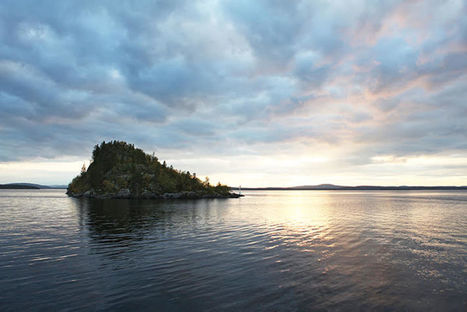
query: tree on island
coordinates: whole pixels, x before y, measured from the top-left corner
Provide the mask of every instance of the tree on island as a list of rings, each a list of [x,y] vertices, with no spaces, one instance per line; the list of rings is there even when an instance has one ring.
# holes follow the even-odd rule
[[[168,193],[187,192],[195,193],[199,196],[206,196],[219,197],[232,195],[228,186],[220,184],[213,186],[209,183],[209,179],[202,181],[188,171],[181,171],[167,165],[165,161],[161,164],[155,155],[146,154],[140,149],[131,144],[121,141],[104,142],[94,147],[91,162],[86,171],[84,164],[80,175],[74,178],[68,187],[68,193],[72,195],[81,194],[88,192],[99,195],[110,195],[117,194],[123,190],[128,190],[131,198],[145,197],[148,193],[156,196]]]

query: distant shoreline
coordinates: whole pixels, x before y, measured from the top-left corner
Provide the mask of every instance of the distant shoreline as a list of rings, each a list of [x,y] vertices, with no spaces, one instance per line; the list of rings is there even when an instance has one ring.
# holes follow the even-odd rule
[[[350,186],[328,185],[316,185],[314,186],[305,186],[283,187],[242,187],[241,190],[247,191],[251,190],[276,191],[288,191],[295,190],[299,191],[310,190],[324,190],[328,191],[337,190],[344,190],[348,191],[357,190],[391,190],[395,191],[404,190],[467,190],[467,186]],[[66,189],[66,186],[52,186],[24,183],[10,183],[8,184],[0,184],[0,189]],[[230,187],[231,190],[238,190],[238,187]]]
[[[395,191],[416,190],[467,190],[467,186],[354,186],[356,187],[348,186],[331,186],[327,187],[315,186],[305,186],[301,187],[300,186],[296,187],[265,187],[253,188],[247,187],[241,189],[245,191],[251,190],[280,191],[288,191],[295,190],[299,191],[310,190],[320,190],[333,191],[348,190],[352,191],[367,190],[391,190]],[[233,191],[239,188],[231,187]]]
[[[6,184],[8,185],[0,185],[0,189],[40,189],[40,187],[29,186],[25,185],[10,185]]]
[[[56,186],[58,185],[53,186],[49,186],[36,184],[28,183],[9,183],[7,184],[0,184],[0,189],[66,189],[66,186]]]

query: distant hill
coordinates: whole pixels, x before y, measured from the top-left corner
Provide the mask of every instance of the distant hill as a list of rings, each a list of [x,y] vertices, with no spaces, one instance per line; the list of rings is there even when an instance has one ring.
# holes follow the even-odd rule
[[[140,149],[136,148],[131,144],[121,141],[113,141],[94,146],[91,163],[87,169],[83,167],[81,174],[74,178],[68,187],[67,194],[74,197],[119,198],[204,198],[237,197],[239,195],[231,193],[228,186],[219,184],[215,186],[211,185],[208,179],[202,181],[193,173],[177,170],[167,165],[165,161],[161,164],[156,156],[146,154]]]
[[[8,184],[0,184],[0,189],[39,189],[41,188],[37,185],[24,183],[10,183]]]
[[[67,185],[49,185],[48,188],[55,189],[67,189]]]
[[[467,186],[372,186],[368,185],[354,186],[344,186],[329,184],[322,184],[318,185],[308,185],[288,187],[271,187],[249,188],[241,188],[244,190],[467,190]],[[236,189],[234,186],[232,189]]]
[[[50,186],[37,184],[29,183],[10,183],[6,184],[0,184],[0,189],[66,189],[66,186],[62,185],[54,185]]]
[[[342,186],[330,184],[319,184],[321,185],[316,185],[312,186],[308,185],[299,186],[291,187],[291,189],[303,190],[312,189],[320,189],[327,190],[340,189],[344,187]]]

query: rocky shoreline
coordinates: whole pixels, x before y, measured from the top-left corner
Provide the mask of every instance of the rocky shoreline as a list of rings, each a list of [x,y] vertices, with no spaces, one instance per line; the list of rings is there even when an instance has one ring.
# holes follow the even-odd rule
[[[71,197],[78,198],[85,198],[108,199],[174,199],[203,199],[226,198],[237,198],[242,197],[245,195],[234,193],[230,193],[227,195],[216,193],[205,193],[188,191],[186,192],[166,193],[160,194],[152,193],[154,192],[145,191],[140,194],[136,195],[131,193],[129,189],[122,189],[117,193],[106,193],[104,194],[98,193],[91,189],[83,193],[74,193],[69,190],[67,190],[66,194]]]

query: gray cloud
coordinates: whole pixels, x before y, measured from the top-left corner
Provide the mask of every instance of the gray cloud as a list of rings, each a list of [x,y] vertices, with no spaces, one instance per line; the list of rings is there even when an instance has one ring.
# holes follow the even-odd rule
[[[0,2],[0,162],[39,157],[52,158],[63,155],[88,157],[90,146],[104,139],[125,139],[152,150],[177,149],[181,152],[204,150],[221,155],[236,155],[248,152],[260,154],[268,149],[265,145],[305,142],[309,144],[357,144],[361,162],[370,162],[371,157],[382,154],[407,155],[442,152],[448,150],[466,152],[467,115],[466,88],[466,24],[465,5],[457,3],[381,1],[355,1],[351,6],[327,2],[237,1],[213,2],[169,1],[40,1],[7,1]],[[437,14],[437,19],[428,18]]]

